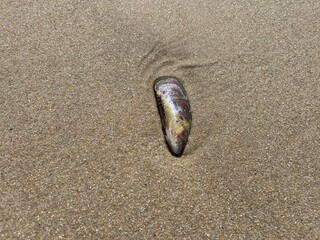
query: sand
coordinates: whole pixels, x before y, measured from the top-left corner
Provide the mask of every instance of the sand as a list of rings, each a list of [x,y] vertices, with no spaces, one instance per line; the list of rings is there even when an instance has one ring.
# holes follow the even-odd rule
[[[320,133],[320,0],[252,1],[210,0],[196,1],[133,0],[129,1],[16,1],[2,0],[0,6],[0,216],[0,239],[316,239],[320,238],[320,181],[319,177]],[[164,140],[152,88],[153,80],[160,75],[171,75],[181,78],[189,95],[193,117],[192,133],[184,155],[180,158],[171,157]]]

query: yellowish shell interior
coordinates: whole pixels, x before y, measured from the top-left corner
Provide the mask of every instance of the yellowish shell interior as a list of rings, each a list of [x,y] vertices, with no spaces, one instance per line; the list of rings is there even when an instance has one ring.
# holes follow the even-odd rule
[[[175,113],[172,108],[171,110],[169,103],[166,100],[162,94],[162,98],[164,105],[165,116],[166,116],[169,127],[173,133],[178,134],[184,131],[184,129],[189,128],[189,124],[190,125],[188,121],[184,119],[180,119],[178,115],[178,113]]]

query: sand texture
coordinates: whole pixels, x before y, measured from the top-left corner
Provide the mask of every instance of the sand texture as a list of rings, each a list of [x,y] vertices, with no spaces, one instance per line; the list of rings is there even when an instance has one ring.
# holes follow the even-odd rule
[[[284,239],[320,239],[320,0],[277,0],[264,1],[206,0],[199,1],[181,0],[79,1],[74,0],[34,1],[2,0],[0,6],[0,239]],[[193,120],[190,138],[183,157],[174,158],[166,147],[152,89],[154,79],[163,75],[172,75],[181,78],[190,98]]]

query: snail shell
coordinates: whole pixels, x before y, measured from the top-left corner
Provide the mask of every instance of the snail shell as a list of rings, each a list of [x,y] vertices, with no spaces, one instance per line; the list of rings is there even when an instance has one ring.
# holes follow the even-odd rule
[[[183,86],[180,82],[178,78],[169,76],[163,76],[156,79],[154,85],[154,89],[158,110],[161,120],[163,133],[170,151],[173,155],[178,157],[182,155],[188,141],[189,134],[190,134],[192,118],[190,106],[186,91]]]

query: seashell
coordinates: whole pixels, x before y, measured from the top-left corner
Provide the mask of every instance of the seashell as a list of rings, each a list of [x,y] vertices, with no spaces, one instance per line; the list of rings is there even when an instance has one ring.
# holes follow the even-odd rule
[[[161,120],[163,133],[170,151],[174,156],[178,157],[182,155],[188,141],[189,134],[190,134],[192,118],[190,106],[186,91],[183,86],[180,82],[178,78],[169,76],[163,76],[156,79],[154,85],[154,91],[157,104],[158,110]]]

